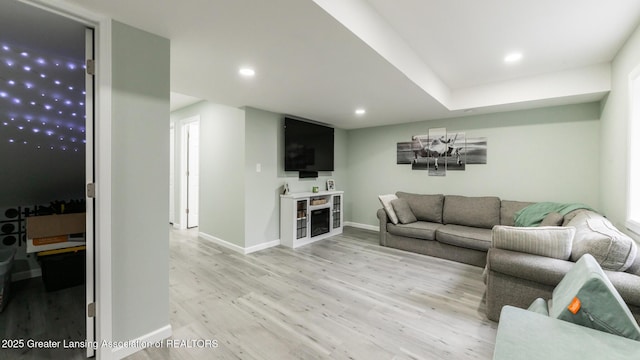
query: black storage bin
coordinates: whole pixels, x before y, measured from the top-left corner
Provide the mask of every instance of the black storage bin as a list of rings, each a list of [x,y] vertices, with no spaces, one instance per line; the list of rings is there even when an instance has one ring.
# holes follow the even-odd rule
[[[46,291],[54,291],[74,286],[85,284],[85,268],[86,250],[79,250],[81,251],[40,256],[39,259],[42,270],[42,277]]]

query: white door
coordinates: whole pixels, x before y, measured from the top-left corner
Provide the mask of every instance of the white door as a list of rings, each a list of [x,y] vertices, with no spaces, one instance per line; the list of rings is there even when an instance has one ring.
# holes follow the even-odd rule
[[[87,194],[86,201],[86,271],[86,337],[87,343],[92,343],[95,339],[95,320],[94,316],[90,314],[90,308],[95,310],[94,303],[95,298],[94,281],[95,277],[94,272],[94,225],[95,201],[93,197]],[[85,123],[86,149],[86,184],[94,184],[94,76],[86,73],[85,76],[85,114],[86,118]],[[85,58],[88,60],[94,60],[94,30],[87,28],[85,34]],[[87,357],[91,357],[95,356],[95,350],[92,346],[88,346],[86,350]]]
[[[172,123],[170,130],[170,165],[169,198],[169,220],[170,224],[175,224],[175,187],[174,183],[175,171],[175,129]]]
[[[192,122],[187,125],[187,138],[188,142],[187,147],[187,228],[197,227],[198,223],[199,203],[198,199],[199,195],[199,122]]]

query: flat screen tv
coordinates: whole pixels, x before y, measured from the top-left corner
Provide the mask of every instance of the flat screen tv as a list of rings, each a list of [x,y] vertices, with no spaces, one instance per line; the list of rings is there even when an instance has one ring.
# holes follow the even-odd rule
[[[289,117],[285,117],[285,129],[284,134],[285,144],[285,171],[317,172],[320,171],[334,171],[334,129],[330,127],[295,119]]]

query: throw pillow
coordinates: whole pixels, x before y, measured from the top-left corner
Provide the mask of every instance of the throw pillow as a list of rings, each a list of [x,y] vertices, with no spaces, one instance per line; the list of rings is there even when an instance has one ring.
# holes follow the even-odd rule
[[[492,247],[521,252],[564,260],[568,260],[571,256],[572,244],[575,232],[574,227],[559,227],[555,226],[543,227],[519,227],[503,226],[495,226],[492,230]]]
[[[564,217],[562,214],[556,212],[552,212],[548,214],[547,214],[540,224],[539,226],[559,226],[563,223]]]
[[[385,195],[380,195],[378,196],[379,200],[388,216],[390,220],[393,224],[398,224],[398,218],[391,204],[391,201],[396,199],[398,198],[396,195],[392,194],[387,194]]]
[[[399,220],[402,224],[406,224],[416,222],[417,220],[416,216],[414,215],[408,202],[405,199],[399,198],[391,201],[392,206]]]
[[[608,219],[601,215],[592,211],[581,211],[567,224],[576,228],[576,234],[573,245],[571,260],[575,262],[587,253],[592,255],[603,269],[617,271],[624,271],[632,265],[637,255],[637,246],[634,240],[629,237],[615,228]]]

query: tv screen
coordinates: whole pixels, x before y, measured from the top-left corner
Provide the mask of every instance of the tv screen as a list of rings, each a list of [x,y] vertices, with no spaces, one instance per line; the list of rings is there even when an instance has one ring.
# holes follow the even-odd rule
[[[334,171],[334,129],[329,127],[286,117],[285,122],[285,171]]]

